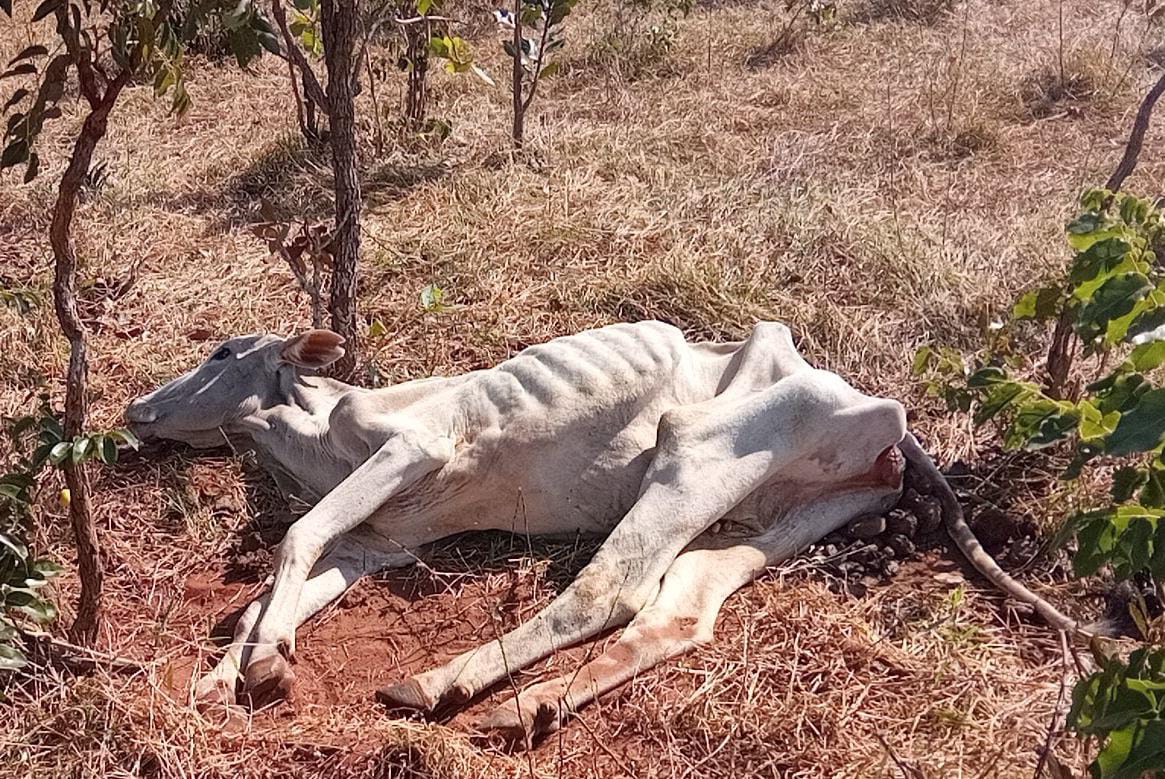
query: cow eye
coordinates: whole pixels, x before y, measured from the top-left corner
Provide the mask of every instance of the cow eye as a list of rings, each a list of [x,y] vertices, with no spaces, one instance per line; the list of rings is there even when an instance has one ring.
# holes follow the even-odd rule
[[[230,347],[223,346],[212,355],[211,360],[214,361],[218,361],[223,360],[230,356],[231,352]]]

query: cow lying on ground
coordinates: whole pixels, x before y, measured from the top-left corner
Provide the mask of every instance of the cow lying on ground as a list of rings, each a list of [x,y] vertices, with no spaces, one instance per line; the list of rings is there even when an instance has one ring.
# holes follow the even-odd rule
[[[272,589],[243,612],[225,657],[195,688],[197,701],[233,703],[239,678],[251,701],[269,701],[290,691],[296,628],[367,573],[414,563],[417,547],[463,531],[497,529],[543,534],[602,533],[607,540],[568,588],[526,624],[441,666],[381,690],[379,698],[392,707],[424,711],[462,703],[559,649],[616,627],[627,626],[613,647],[566,677],[536,684],[500,706],[480,724],[514,738],[533,738],[558,728],[577,708],[650,667],[710,639],[718,611],[727,596],[765,570],[861,514],[885,511],[900,494],[904,454],[939,490],[949,528],[977,568],[1013,596],[1030,603],[1058,628],[1074,623],[1005,575],[974,541],[944,480],[908,432],[902,406],[896,401],[865,396],[833,373],[812,368],[798,355],[786,326],[762,322],[745,342],[689,344],[676,328],[657,322],[609,326],[532,347],[492,369],[369,391],[310,374],[342,356],[342,339],[329,331],[313,330],[289,339],[264,334],[229,339],[199,367],[131,404],[126,415],[139,435],[207,447],[245,439],[269,462],[279,483],[315,505],[289,529],[278,550]]]

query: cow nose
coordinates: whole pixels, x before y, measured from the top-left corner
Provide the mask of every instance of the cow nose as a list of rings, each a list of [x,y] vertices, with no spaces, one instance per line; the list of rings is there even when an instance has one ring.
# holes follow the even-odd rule
[[[141,399],[137,399],[130,404],[126,412],[126,417],[129,422],[137,424],[148,424],[156,421],[158,415],[156,411]]]

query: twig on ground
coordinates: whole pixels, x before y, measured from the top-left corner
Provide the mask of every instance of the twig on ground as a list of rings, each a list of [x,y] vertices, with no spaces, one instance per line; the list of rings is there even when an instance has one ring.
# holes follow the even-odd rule
[[[152,664],[137,661],[98,651],[82,646],[43,632],[22,630],[21,634],[23,638],[49,648],[58,654],[60,661],[70,666],[77,665],[91,668],[102,667],[123,672],[140,672],[145,670]]]
[[[1048,725],[1046,738],[1040,751],[1035,770],[1033,774],[1033,779],[1038,779],[1047,763],[1052,746],[1052,741],[1058,724],[1065,714],[1064,707],[1065,695],[1071,680],[1071,667],[1069,663],[1070,652],[1066,631],[1060,629],[1059,634],[1061,648],[1063,669],[1061,675],[1056,704],[1053,710],[1052,717]]]

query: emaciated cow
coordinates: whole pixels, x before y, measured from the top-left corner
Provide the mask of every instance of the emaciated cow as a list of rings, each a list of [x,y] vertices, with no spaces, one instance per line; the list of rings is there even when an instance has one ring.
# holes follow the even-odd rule
[[[367,573],[413,563],[420,546],[466,530],[513,530],[518,506],[524,516],[518,530],[535,534],[600,533],[607,537],[591,561],[553,602],[520,627],[443,665],[383,689],[378,697],[389,706],[426,712],[467,701],[522,668],[612,627],[627,626],[614,646],[569,676],[536,684],[499,706],[480,726],[525,740],[556,730],[577,708],[655,664],[710,640],[718,610],[729,595],[765,570],[860,515],[888,510],[900,496],[904,454],[939,490],[948,524],[961,547],[987,577],[1063,629],[1075,624],[1006,575],[977,545],[941,475],[908,432],[900,403],[862,394],[833,373],[813,368],[799,355],[785,325],[761,322],[746,341],[689,344],[678,329],[656,321],[608,326],[531,347],[492,369],[368,390],[312,375],[344,354],[339,335],[315,329],[289,339],[262,334],[229,339],[195,369],[132,403],[126,414],[138,435],[209,447],[242,439],[269,461],[278,482],[315,505],[291,526],[278,549],[271,592],[244,610],[225,656],[194,689],[197,701],[233,703],[241,673],[243,690],[254,702],[275,699],[290,691],[296,628]]]

